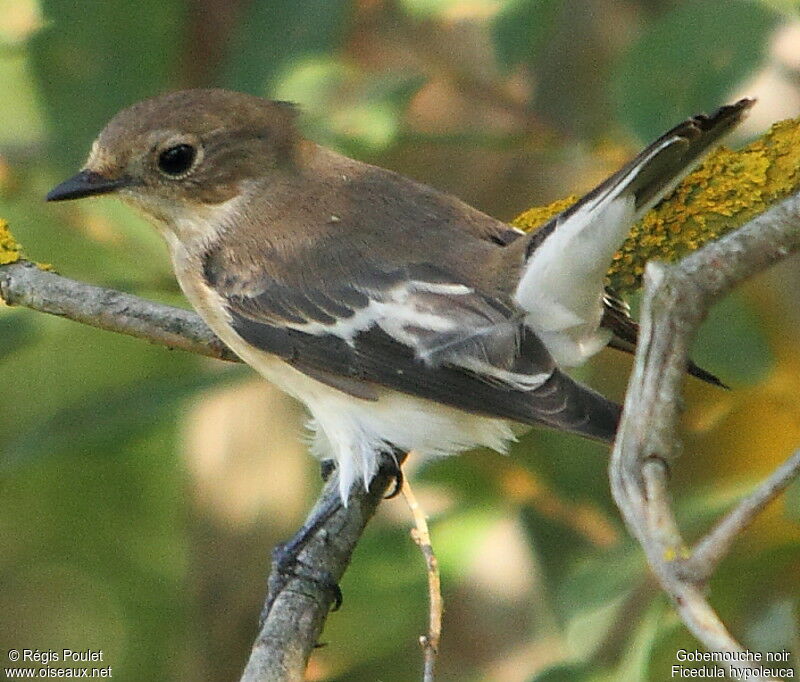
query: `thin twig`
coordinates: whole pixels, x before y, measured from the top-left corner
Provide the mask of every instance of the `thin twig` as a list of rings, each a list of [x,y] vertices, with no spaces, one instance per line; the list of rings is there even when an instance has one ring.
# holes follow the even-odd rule
[[[433,682],[435,665],[439,649],[442,627],[443,603],[439,567],[432,545],[426,516],[419,504],[407,479],[403,483],[402,491],[413,517],[415,526],[411,531],[411,537],[420,548],[426,563],[428,581],[429,603],[429,621],[427,634],[420,636],[419,640],[424,654],[423,682]]]
[[[690,562],[695,572],[707,579],[721,560],[725,556],[740,533],[748,527],[759,513],[797,477],[800,472],[800,450],[799,449],[753,491],[722,519],[718,523],[707,535],[698,542],[693,551]]]
[[[800,249],[800,195],[796,195],[775,206],[740,229],[690,255],[674,267],[650,262],[645,273],[641,334],[622,419],[612,455],[609,472],[613,496],[631,533],[638,539],[661,586],[672,599],[684,624],[707,649],[725,654],[723,662],[731,673],[733,666],[748,669],[749,679],[762,679],[753,663],[743,657],[745,649],[733,638],[701,591],[710,573],[729,549],[734,539],[763,507],[778,495],[800,470],[800,457],[796,454],[698,543],[695,554],[686,547],[672,511],[668,489],[668,470],[678,450],[677,422],[680,391],[692,338],[710,306],[747,278]]]

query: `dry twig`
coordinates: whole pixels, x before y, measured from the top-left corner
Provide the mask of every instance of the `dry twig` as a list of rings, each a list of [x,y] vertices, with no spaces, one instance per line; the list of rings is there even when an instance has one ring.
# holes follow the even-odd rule
[[[413,517],[415,526],[411,531],[412,540],[419,546],[425,560],[428,580],[429,602],[429,621],[427,634],[420,636],[420,642],[424,655],[423,682],[433,682],[435,665],[440,643],[442,627],[443,603],[441,591],[441,583],[438,562],[433,549],[426,517],[407,479],[404,479],[402,491]]]

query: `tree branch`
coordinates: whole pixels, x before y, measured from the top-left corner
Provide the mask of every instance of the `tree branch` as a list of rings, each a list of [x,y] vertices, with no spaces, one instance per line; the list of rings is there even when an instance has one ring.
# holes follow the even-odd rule
[[[678,446],[677,425],[681,388],[692,340],[711,305],[748,278],[800,249],[800,195],[794,195],[747,223],[744,227],[689,255],[676,265],[650,263],[646,268],[640,340],[625,402],[625,409],[612,455],[609,472],[613,496],[629,529],[643,547],[650,566],[663,589],[671,597],[684,624],[709,650],[727,653],[735,666],[756,669],[752,662],[736,659],[745,650],[730,634],[704,596],[703,589],[714,567],[729,549],[733,541],[763,507],[780,493],[800,469],[800,452],[796,454],[732,512],[692,550],[686,546],[672,512],[667,485],[668,466],[673,460]],[[747,679],[765,679],[755,674]]]
[[[317,643],[335,596],[333,590],[325,588],[324,579],[338,583],[345,571],[358,541],[369,519],[373,516],[392,479],[391,473],[380,470],[367,491],[360,486],[354,487],[346,508],[341,507],[322,524],[298,557],[299,572],[296,576],[291,577],[277,596],[264,620],[240,682],[299,682],[303,680],[308,659]],[[308,519],[314,519],[317,509],[326,509],[339,498],[338,483],[334,475],[327,483]],[[304,578],[302,567],[308,567],[313,575],[324,577],[323,581]],[[276,569],[274,565],[271,581]]]
[[[0,265],[0,296],[8,305],[25,307],[66,318],[98,328],[144,339],[155,344],[187,351],[209,357],[231,361],[239,361],[238,357],[215,335],[196,313],[188,310],[153,302],[125,293],[76,281],[42,269],[30,262],[22,260],[10,264]]]

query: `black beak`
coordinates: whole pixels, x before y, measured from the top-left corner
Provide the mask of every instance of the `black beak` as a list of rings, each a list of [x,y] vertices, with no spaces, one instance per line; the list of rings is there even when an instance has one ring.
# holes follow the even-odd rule
[[[114,179],[109,179],[96,172],[88,170],[83,170],[77,174],[53,188],[46,196],[46,201],[58,201],[76,199],[89,196],[106,194],[129,184],[129,180],[125,177]]]

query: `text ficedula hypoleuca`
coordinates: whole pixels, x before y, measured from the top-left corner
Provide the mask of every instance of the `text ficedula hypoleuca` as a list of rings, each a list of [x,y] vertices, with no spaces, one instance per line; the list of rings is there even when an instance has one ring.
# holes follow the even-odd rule
[[[604,275],[631,225],[676,185],[701,156],[740,121],[753,101],[743,100],[709,115],[689,118],[650,145],[629,164],[533,234],[525,234],[445,194],[384,169],[350,159],[301,138],[295,127],[296,110],[292,105],[225,90],[190,90],[171,93],[135,104],[114,117],[96,140],[83,171],[50,191],[48,200],[65,200],[113,192],[145,214],[165,237],[180,286],[195,309],[230,348],[263,376],[304,403],[312,415],[315,455],[335,459],[343,501],[355,481],[370,483],[382,452],[414,450],[424,455],[444,455],[482,445],[502,451],[513,437],[510,422],[543,425],[608,442],[614,438],[621,407],[565,375],[561,368],[578,365],[608,344],[630,351],[636,343],[637,325],[604,288]],[[691,365],[691,372],[712,382],[714,378]]]

